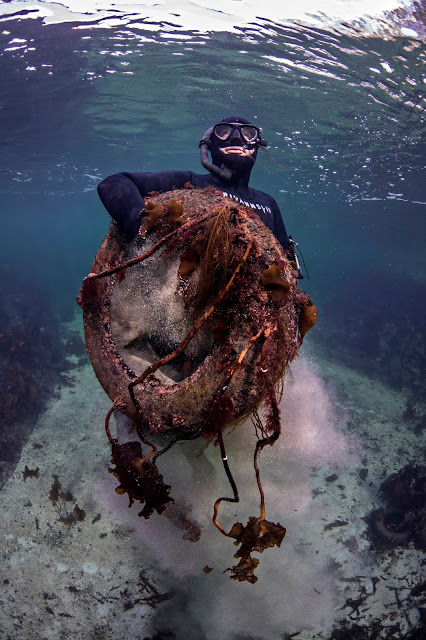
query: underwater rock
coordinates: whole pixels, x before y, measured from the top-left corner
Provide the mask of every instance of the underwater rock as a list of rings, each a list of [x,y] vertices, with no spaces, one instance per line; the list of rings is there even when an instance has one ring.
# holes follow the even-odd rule
[[[315,337],[332,357],[380,379],[395,388],[409,390],[415,402],[426,401],[426,387],[424,383],[424,372],[426,368],[426,352],[424,348],[426,341],[426,285],[407,276],[394,273],[390,271],[385,272],[376,269],[372,278],[370,273],[352,272],[334,283],[324,297],[322,310],[323,328]]]

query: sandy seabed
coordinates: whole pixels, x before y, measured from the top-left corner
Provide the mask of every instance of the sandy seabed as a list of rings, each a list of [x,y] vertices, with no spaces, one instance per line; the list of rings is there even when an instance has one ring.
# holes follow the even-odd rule
[[[210,523],[215,498],[230,494],[217,448],[210,446],[201,453],[200,441],[175,446],[158,464],[178,506],[186,509],[203,530],[200,541],[193,543],[164,515],[140,520],[137,505],[128,510],[126,497],[115,494],[116,479],[107,471],[111,451],[103,429],[104,417],[111,405],[88,364],[73,371],[73,385],[58,389],[34,429],[15,470],[0,493],[1,523],[1,590],[0,638],[10,640],[104,639],[275,640],[292,637],[299,640],[328,639],[339,622],[381,629],[377,638],[385,638],[393,628],[400,639],[419,624],[419,599],[411,590],[424,580],[424,553],[412,547],[376,552],[367,538],[365,516],[382,504],[378,491],[382,480],[409,462],[423,463],[423,446],[403,417],[407,397],[344,366],[302,354],[287,377],[282,405],[283,435],[275,446],[262,453],[261,470],[266,495],[267,518],[288,528],[282,546],[261,554],[256,585],[234,582],[224,571],[234,563],[235,546]],[[245,523],[249,515],[257,515],[259,502],[252,464],[255,437],[250,421],[228,434],[228,456],[242,497],[240,505],[221,507],[224,526],[229,528],[236,519]],[[57,476],[67,500],[51,501],[53,475]],[[68,525],[64,522],[76,505],[86,513],[84,519]],[[38,473],[25,478],[25,467]],[[203,568],[208,566],[214,570],[205,575]]]

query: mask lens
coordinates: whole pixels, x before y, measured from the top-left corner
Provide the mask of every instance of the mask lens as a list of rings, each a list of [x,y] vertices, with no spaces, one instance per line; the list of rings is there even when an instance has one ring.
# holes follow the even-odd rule
[[[214,130],[214,134],[221,140],[225,140],[229,138],[232,133],[234,127],[229,124],[225,123],[223,123],[215,125]]]
[[[242,136],[247,143],[251,143],[256,142],[259,137],[259,130],[254,126],[244,126],[240,128]]]

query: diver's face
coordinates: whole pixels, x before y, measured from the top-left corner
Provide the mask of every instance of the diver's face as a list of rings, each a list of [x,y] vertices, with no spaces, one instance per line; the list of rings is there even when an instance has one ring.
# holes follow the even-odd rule
[[[234,170],[244,170],[252,167],[256,158],[258,145],[257,140],[257,127],[229,124],[227,123],[215,125],[211,141],[211,150],[215,163],[221,165],[222,163]]]
[[[258,143],[260,142],[260,130],[256,126],[248,124],[230,123],[225,122],[214,125],[213,134],[217,141],[217,145],[220,152],[226,155],[236,155],[248,157],[254,154]]]

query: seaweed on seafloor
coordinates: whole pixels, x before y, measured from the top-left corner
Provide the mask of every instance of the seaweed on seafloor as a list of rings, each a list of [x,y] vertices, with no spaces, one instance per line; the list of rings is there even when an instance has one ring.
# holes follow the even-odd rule
[[[29,478],[36,478],[41,484],[43,491],[53,506],[58,516],[58,521],[67,525],[72,525],[85,520],[86,512],[79,507],[72,493],[68,490],[64,490],[57,474],[52,474],[53,481],[49,492],[47,492],[42,481],[39,468],[31,469],[26,465],[22,474],[24,482]],[[67,503],[73,503],[73,509],[68,508]]]
[[[48,497],[55,509],[58,515],[58,519],[62,524],[71,525],[84,520],[86,515],[85,511],[78,506],[72,494],[69,490],[63,490],[58,475],[54,474],[52,475],[53,481],[51,488],[48,494]],[[66,505],[67,502],[75,502],[72,510],[69,510]]]
[[[50,400],[58,394],[66,372],[78,366],[80,362],[72,362],[68,356],[75,355],[80,356],[77,333],[65,328],[60,323],[59,315],[63,310],[50,308],[50,299],[25,280],[20,281],[16,273],[12,279],[9,274],[2,269],[0,275],[4,286],[3,301],[0,311],[0,357],[2,364],[0,371],[0,489],[13,472],[19,460],[23,446],[27,443],[31,433],[37,423],[37,419]]]
[[[30,469],[26,464],[24,470],[22,473],[24,482],[29,478],[33,477],[38,478],[39,478],[40,474],[38,466],[34,469]]]

